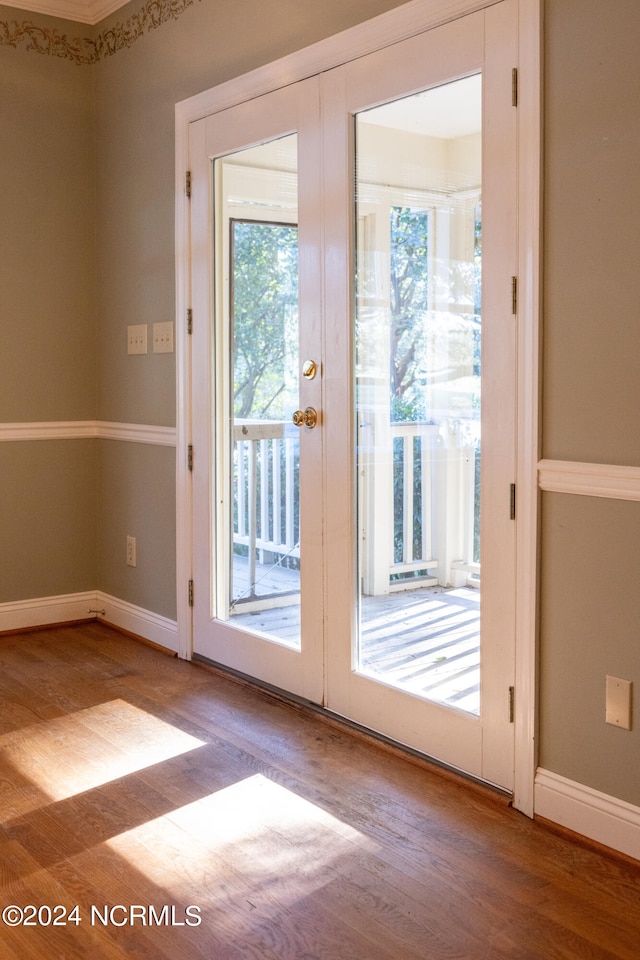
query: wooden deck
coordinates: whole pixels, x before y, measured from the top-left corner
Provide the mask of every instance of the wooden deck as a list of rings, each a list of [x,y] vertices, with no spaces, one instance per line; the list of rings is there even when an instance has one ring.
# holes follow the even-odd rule
[[[398,592],[378,597],[363,597],[361,609],[360,670],[367,675],[417,695],[476,714],[480,711],[480,596],[478,588],[447,589],[440,587],[425,587],[415,590]],[[293,571],[258,565],[257,594],[263,598],[282,592],[282,606],[243,613],[242,601],[235,608],[234,623],[254,632],[264,634],[294,647],[300,645],[300,619],[297,574]],[[234,565],[234,582],[239,590],[247,594],[246,565],[241,561]]]
[[[363,672],[416,694],[478,715],[480,705],[480,591],[473,588],[446,589],[441,587],[426,587],[421,589],[377,597],[363,598],[361,616],[362,631],[361,654],[361,668]]]

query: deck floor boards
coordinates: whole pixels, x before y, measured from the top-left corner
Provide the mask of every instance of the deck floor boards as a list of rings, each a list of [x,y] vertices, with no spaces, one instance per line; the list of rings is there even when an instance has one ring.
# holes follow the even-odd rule
[[[361,608],[360,668],[363,673],[429,699],[456,707],[477,715],[480,709],[480,596],[477,588],[422,587],[417,589],[391,593],[387,595],[363,598]],[[290,604],[287,596],[287,605],[244,613],[242,601],[236,605],[233,623],[254,632],[278,638],[283,643],[298,647],[300,643],[300,604]],[[293,571],[269,567],[264,570],[258,565],[259,596],[295,588],[297,581]],[[234,576],[244,595],[248,592],[245,562],[236,557]]]

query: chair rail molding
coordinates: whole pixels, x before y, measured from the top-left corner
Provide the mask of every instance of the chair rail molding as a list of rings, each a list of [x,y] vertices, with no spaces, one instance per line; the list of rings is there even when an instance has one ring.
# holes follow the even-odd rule
[[[633,501],[640,501],[640,467],[568,461],[561,461],[544,459],[538,462],[538,478],[539,488],[543,491]]]
[[[171,427],[100,421],[62,421],[38,422],[0,423],[0,442],[19,441],[85,439],[103,439],[168,446],[176,446],[176,429]]]

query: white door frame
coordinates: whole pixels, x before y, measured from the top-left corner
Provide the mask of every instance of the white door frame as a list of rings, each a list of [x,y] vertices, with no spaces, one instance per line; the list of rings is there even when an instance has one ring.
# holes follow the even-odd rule
[[[536,628],[538,494],[537,467],[539,456],[539,354],[542,84],[541,80],[542,0],[519,0],[518,121],[519,155],[518,163],[519,245],[518,285],[517,506],[516,666],[514,807],[533,817],[534,780],[536,761]],[[215,112],[334,67],[457,18],[492,5],[496,0],[414,0],[396,9],[175,105],[176,136],[175,179],[177,428],[176,461],[177,544],[176,549],[178,655],[189,660],[192,649],[192,620],[188,586],[193,577],[192,512],[191,478],[188,467],[188,449],[191,442],[191,363],[188,318],[190,307],[190,209],[185,187],[189,161],[189,123]]]

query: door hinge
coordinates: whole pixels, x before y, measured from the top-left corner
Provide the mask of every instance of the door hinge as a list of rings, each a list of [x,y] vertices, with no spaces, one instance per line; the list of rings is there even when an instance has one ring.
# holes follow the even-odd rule
[[[188,603],[189,607],[194,607],[194,582],[192,578],[188,582]]]
[[[515,521],[516,515],[516,484],[513,482],[510,486],[510,519]]]
[[[186,171],[185,178],[185,189],[186,197],[191,199],[191,171]]]
[[[513,315],[517,315],[518,303],[518,279],[516,276],[512,276],[511,281],[511,310]]]
[[[187,448],[187,467],[189,472],[193,472],[193,445],[189,444]]]
[[[518,104],[518,69],[513,67],[512,72],[512,106],[517,108]]]
[[[193,312],[192,308],[187,308],[187,334],[192,336],[193,324]]]
[[[514,686],[510,686],[509,689],[508,703],[509,715],[509,723],[514,723],[515,703],[515,690]]]

